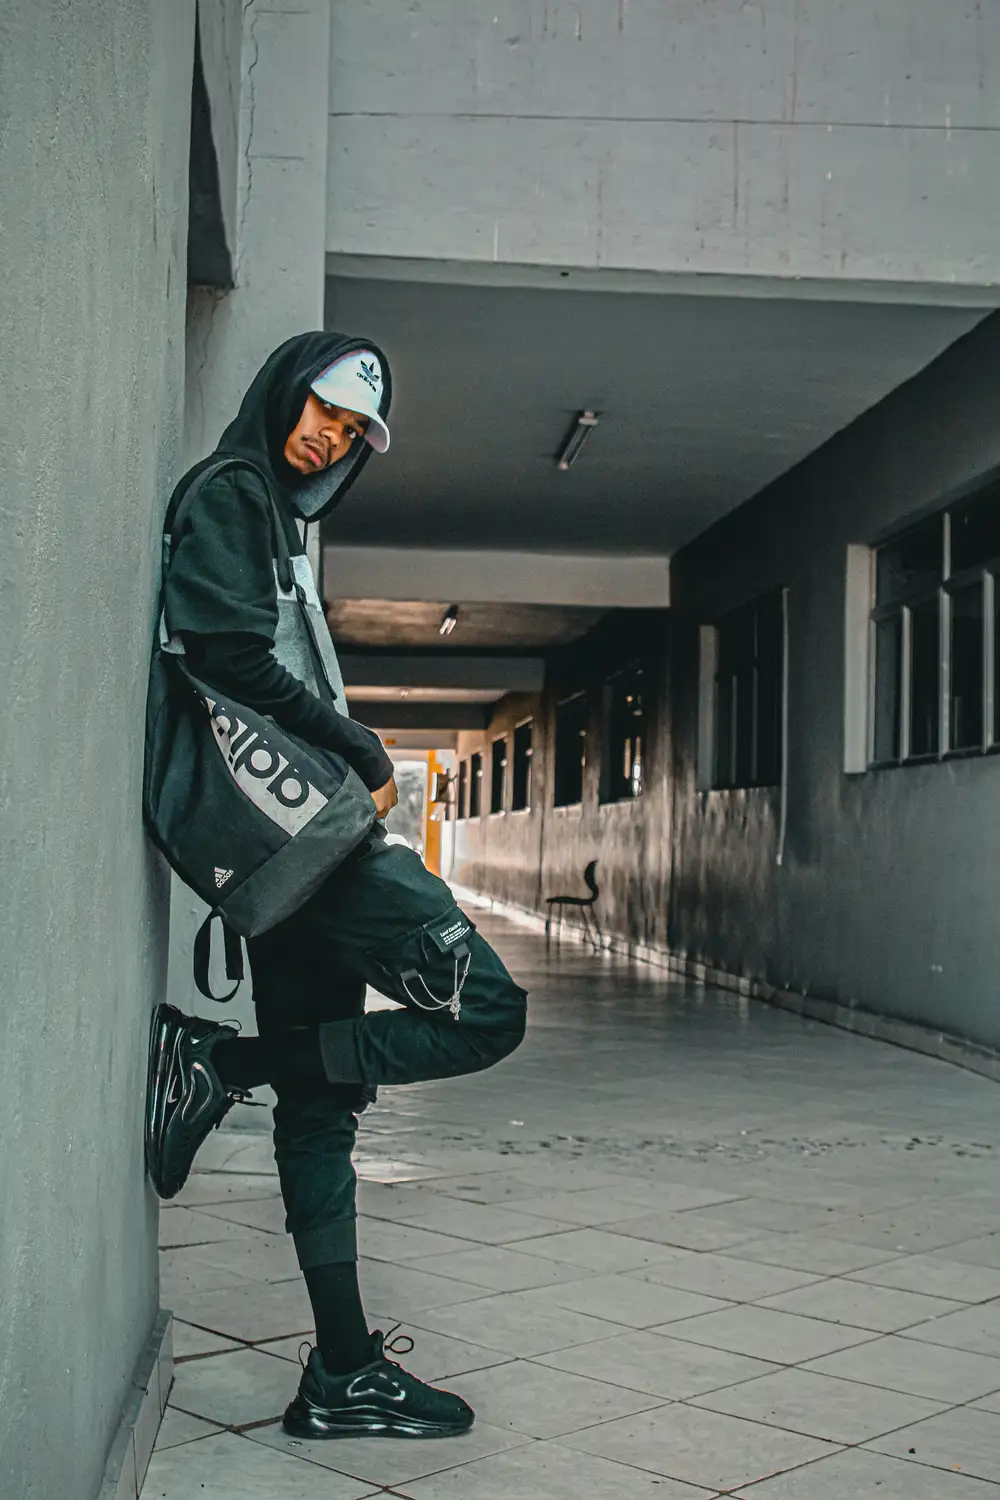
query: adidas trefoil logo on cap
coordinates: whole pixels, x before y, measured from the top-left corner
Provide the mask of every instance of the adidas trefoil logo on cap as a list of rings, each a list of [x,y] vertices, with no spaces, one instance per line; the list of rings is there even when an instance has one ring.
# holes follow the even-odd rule
[[[376,368],[376,361],[373,356],[368,363],[363,358],[359,358],[359,368],[357,372],[358,378],[365,382],[377,395],[378,383],[381,377]]]
[[[217,888],[221,888],[234,874],[233,870],[215,867],[214,872],[215,883]]]

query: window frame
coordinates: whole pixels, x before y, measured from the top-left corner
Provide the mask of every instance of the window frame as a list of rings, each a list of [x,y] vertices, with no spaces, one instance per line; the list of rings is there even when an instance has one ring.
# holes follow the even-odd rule
[[[523,813],[531,811],[533,786],[534,726],[534,716],[529,716],[516,724],[513,729],[510,762],[511,803],[510,808],[511,813]],[[530,731],[528,746],[525,755],[526,762],[525,779],[525,800],[521,803],[517,802],[519,769],[518,754],[518,734],[526,728]]]
[[[468,817],[469,771],[469,759],[464,758],[459,761],[457,771],[456,802],[456,821],[465,821]]]
[[[490,789],[489,816],[496,817],[504,815],[507,810],[508,757],[507,752],[508,734],[503,734],[492,739],[490,754]],[[499,806],[495,805],[497,794],[497,768],[500,772],[499,783]],[[499,763],[497,759],[498,746],[502,748]]]
[[[478,819],[483,816],[482,784],[483,780],[483,756],[482,751],[471,752],[470,759],[469,782],[469,820]]]
[[[642,798],[647,782],[646,756],[648,747],[647,664],[642,658],[636,658],[608,676],[603,685],[602,748],[599,802],[605,806],[636,802]],[[616,695],[629,679],[637,683],[636,693],[641,705],[638,715],[631,716],[640,719],[638,734],[633,733],[619,739],[616,734]],[[625,745],[633,747],[638,743],[639,757],[632,756],[630,776],[627,780],[618,764],[618,756],[624,757]],[[635,777],[635,763],[639,766],[638,786]]]
[[[557,701],[553,717],[553,766],[552,785],[553,807],[559,809],[582,807],[586,788],[586,771],[588,756],[590,732],[589,717],[589,699],[586,690],[581,690]],[[573,800],[561,800],[560,795],[564,778],[564,771],[560,761],[560,711],[567,709],[569,705],[576,703],[582,704],[582,728],[579,733],[581,744],[581,753],[579,765],[580,796]]]
[[[871,547],[871,592],[868,616],[867,770],[882,771],[1000,753],[996,672],[1000,623],[997,616],[1000,552],[953,572],[953,522],[957,513],[980,500],[986,503],[994,490],[1000,507],[1000,471],[996,471],[955,493],[950,500],[889,533]],[[981,590],[982,636],[981,736],[978,744],[954,746],[953,656],[955,596],[977,586]],[[933,600],[937,607],[937,745],[934,750],[912,754],[913,648],[913,612]],[[879,604],[877,586],[879,554],[933,521],[940,526],[941,567],[938,584],[908,591]],[[877,756],[880,720],[877,627],[895,619],[900,621],[901,644],[894,703],[899,715],[897,755]]]
[[[703,638],[700,647],[702,658],[700,674],[704,680],[706,664],[711,665],[711,740],[705,756],[710,791],[723,792],[778,789],[783,783],[787,746],[785,686],[788,671],[786,630],[787,590],[779,585],[753,597],[718,618],[712,627],[714,638],[710,652]],[[740,720],[739,684],[741,676],[749,678],[751,685],[749,732],[751,771],[741,776],[738,768]],[[742,617],[752,618],[754,638],[748,661],[734,664],[724,647],[724,630],[738,626]],[[762,711],[762,682],[769,680],[775,716],[771,754],[774,775],[762,773],[761,762],[765,760]],[[771,608],[775,616],[770,622],[780,646],[776,661],[768,661],[762,654],[760,636],[761,622]],[[724,774],[722,759],[722,732],[728,724],[730,732],[728,755],[729,774]],[[732,702],[728,715],[722,712],[722,690],[729,690]]]

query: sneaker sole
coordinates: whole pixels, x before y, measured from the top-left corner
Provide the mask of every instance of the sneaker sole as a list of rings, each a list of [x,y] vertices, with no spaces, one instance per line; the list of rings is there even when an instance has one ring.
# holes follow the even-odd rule
[[[459,1436],[470,1430],[475,1420],[474,1413],[459,1423],[444,1423],[373,1409],[357,1409],[334,1413],[327,1409],[319,1408],[299,1397],[286,1411],[281,1425],[287,1435],[306,1440],[331,1440],[364,1436],[435,1439]]]
[[[164,1123],[169,1089],[176,1063],[176,1054],[181,1028],[175,1019],[172,1007],[162,1004],[154,1011],[151,1023],[147,1075],[145,1154],[148,1173],[159,1196],[170,1196],[163,1193],[162,1164],[161,1154]]]

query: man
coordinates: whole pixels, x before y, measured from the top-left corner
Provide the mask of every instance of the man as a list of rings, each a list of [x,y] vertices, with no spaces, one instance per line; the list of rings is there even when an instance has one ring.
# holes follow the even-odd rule
[[[266,1082],[276,1090],[274,1143],[286,1215],[314,1311],[317,1340],[284,1421],[285,1431],[303,1439],[366,1435],[446,1436],[467,1430],[475,1415],[462,1399],[421,1382],[387,1358],[383,1334],[367,1330],[357,1277],[356,1178],[351,1159],[359,1114],[380,1086],[462,1075],[494,1064],[516,1049],[524,1034],[526,997],[439,880],[410,849],[388,844],[378,822],[374,830],[309,900],[287,920],[248,943],[259,1038],[239,1038],[234,1030],[160,1007],[154,1020],[148,1130],[150,1171],[161,1197],[180,1191],[199,1145],[239,1098]],[[298,523],[319,520],[336,506],[372,454],[389,448],[390,377],[385,357],[368,341],[314,332],[288,340],[261,368],[214,454],[182,479],[168,509],[168,531],[180,499],[200,469],[225,457],[243,461],[213,477],[187,508],[173,535],[164,595],[168,629],[180,637],[195,675],[310,743],[338,753],[359,773],[383,818],[397,800],[392,765],[377,735],[348,718],[337,659],[315,598],[322,671],[336,695],[333,706],[315,693],[317,662],[294,632],[300,617],[275,582],[271,493],[292,554],[303,554]],[[402,1009],[364,1014],[367,983],[400,1002]]]

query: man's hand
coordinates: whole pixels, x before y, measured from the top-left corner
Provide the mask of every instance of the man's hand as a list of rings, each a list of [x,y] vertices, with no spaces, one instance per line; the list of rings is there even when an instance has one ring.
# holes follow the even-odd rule
[[[394,776],[380,789],[372,793],[373,800],[376,806],[378,819],[384,819],[398,802],[398,792]]]

